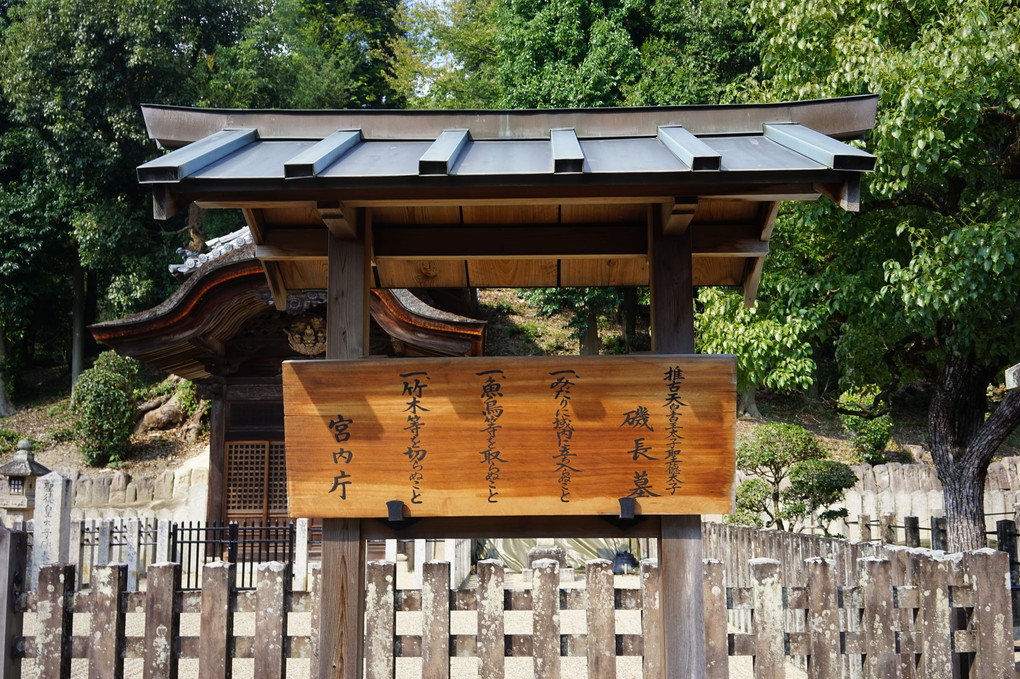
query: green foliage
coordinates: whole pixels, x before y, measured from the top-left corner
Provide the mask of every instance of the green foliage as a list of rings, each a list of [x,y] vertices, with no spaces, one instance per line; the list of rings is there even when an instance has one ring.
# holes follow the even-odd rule
[[[22,437],[18,432],[4,428],[0,428],[0,453],[6,453],[13,450]]]
[[[845,509],[823,509],[840,502],[846,489],[853,487],[857,480],[853,471],[844,464],[829,459],[812,434],[798,425],[772,422],[757,426],[752,436],[742,439],[737,446],[737,468],[750,476],[739,485],[736,494],[736,511],[727,517],[727,521],[755,525],[775,526],[780,529],[802,523],[817,515],[824,525],[845,515]]]
[[[134,418],[134,403],[132,397],[138,372],[138,363],[132,359],[119,356],[113,352],[104,352],[97,359],[93,367],[83,372],[75,386],[72,396],[72,404],[74,419],[74,435],[78,442],[81,456],[87,464],[99,466],[120,461],[128,449]]]
[[[180,406],[186,419],[192,416],[196,411],[200,403],[200,399],[198,398],[195,386],[190,380],[181,380],[176,385],[175,392]]]
[[[519,291],[520,297],[535,306],[538,313],[545,316],[551,316],[565,311],[573,313],[568,323],[571,330],[571,338],[579,340],[583,344],[585,336],[596,331],[600,318],[605,318],[618,310],[621,303],[621,297],[615,288],[538,288]],[[597,346],[590,347],[591,353],[597,353]]]
[[[742,294],[711,288],[704,288],[698,294],[698,312],[695,319],[698,348],[701,353],[733,354],[737,357],[738,379],[738,393],[745,394],[760,386],[783,392],[809,387],[814,377],[815,365],[810,344],[804,339],[807,321],[793,314],[776,317],[764,303],[749,308],[744,305]]]
[[[846,507],[824,509],[842,501],[845,491],[855,486],[858,479],[853,470],[843,463],[829,459],[808,459],[790,466],[788,477],[791,485],[782,491],[782,496],[785,506],[782,511],[783,517],[791,521],[809,520],[816,514],[827,534],[829,524],[834,520],[846,518],[848,514]]]
[[[839,406],[843,411],[839,415],[845,430],[849,434],[851,442],[861,461],[871,464],[880,464],[886,462],[885,449],[893,430],[892,416],[886,412],[876,416],[874,411],[880,411],[884,405],[876,400],[880,392],[875,384],[846,391],[839,398]]]

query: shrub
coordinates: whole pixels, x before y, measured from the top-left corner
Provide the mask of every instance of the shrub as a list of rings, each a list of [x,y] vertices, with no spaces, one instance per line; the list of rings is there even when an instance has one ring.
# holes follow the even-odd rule
[[[830,521],[847,516],[844,508],[824,510],[841,501],[846,489],[855,486],[857,479],[852,469],[839,462],[827,459],[827,455],[811,433],[797,425],[781,423],[766,423],[755,428],[753,436],[741,439],[737,449],[737,467],[751,476],[742,482],[736,492],[736,511],[727,517],[728,522],[770,526],[781,529],[817,515],[826,530]]]
[[[133,384],[138,374],[138,363],[132,359],[118,356],[113,352],[104,352],[97,359],[94,365],[80,375],[72,393],[73,430],[83,460],[88,464],[97,466],[119,461],[128,448],[134,419]]]
[[[18,442],[22,438],[18,432],[8,429],[0,428],[0,453],[5,453],[13,450]]]
[[[887,413],[876,415],[883,407],[882,402],[876,402],[876,397],[880,392],[874,384],[865,387],[845,391],[839,398],[839,406],[841,410],[854,411],[854,414],[841,412],[840,417],[844,428],[850,437],[851,444],[856,452],[860,461],[872,464],[883,464],[886,460],[885,448],[892,434],[893,424],[891,416]]]

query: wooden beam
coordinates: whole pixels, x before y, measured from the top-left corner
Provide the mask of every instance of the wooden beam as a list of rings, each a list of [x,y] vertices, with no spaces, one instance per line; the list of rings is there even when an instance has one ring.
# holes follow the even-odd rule
[[[835,184],[827,183],[816,183],[814,186],[820,194],[824,195],[834,201],[843,209],[849,212],[860,212],[860,199],[861,179],[859,174],[848,174],[842,183]]]
[[[765,260],[765,255],[761,255],[748,262],[744,279],[744,303],[747,308],[754,307],[757,291],[759,286]],[[766,243],[770,240],[778,213],[780,203],[777,201],[767,203],[763,203],[761,211],[760,240]]]
[[[273,261],[263,261],[262,265],[265,272],[273,299],[275,308],[280,311],[285,311],[287,307],[287,289],[278,263]]]
[[[757,290],[759,286],[764,263],[766,257],[762,256],[748,261],[747,267],[744,279],[744,304],[748,309],[754,306],[756,299]]]
[[[769,252],[769,243],[760,240],[760,228],[757,224],[735,225],[704,224],[692,226],[690,230],[691,250],[693,255],[701,257],[761,257]]]
[[[166,220],[171,218],[177,214],[181,208],[182,204],[178,196],[170,191],[169,185],[153,185],[152,195],[153,199],[153,218],[157,220]]]
[[[273,228],[265,233],[262,244],[256,245],[255,254],[260,261],[302,260],[326,260],[328,255],[328,241],[330,234],[323,230],[314,228],[294,229]]]
[[[261,208],[249,207],[243,207],[242,212],[251,233],[253,241],[257,245],[265,242],[266,228],[265,218]]]
[[[474,259],[485,258],[508,259],[571,257],[645,257],[647,253],[647,231],[643,223],[609,225],[611,224],[545,224],[519,226],[501,225],[399,226],[395,225],[377,226],[373,229],[375,258],[428,259]]]
[[[663,214],[662,218],[663,232],[668,235],[680,235],[688,228],[695,214],[698,204],[698,198],[676,198],[663,204]]]
[[[320,217],[332,235],[339,238],[353,239],[359,236],[353,219],[348,219],[348,215],[353,214],[353,208],[347,208],[340,202],[319,201],[316,205]]]

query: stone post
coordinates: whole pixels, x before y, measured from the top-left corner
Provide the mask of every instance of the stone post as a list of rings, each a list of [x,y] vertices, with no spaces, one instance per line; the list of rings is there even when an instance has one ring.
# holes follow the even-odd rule
[[[71,481],[54,471],[40,478],[37,483],[33,541],[33,563],[31,572],[32,590],[37,589],[39,568],[54,563],[65,563],[69,561],[69,540],[71,504]]]
[[[293,575],[294,579],[293,586],[293,591],[306,591],[307,585],[308,561],[308,548],[309,518],[298,518],[295,523],[294,557],[293,570]]]

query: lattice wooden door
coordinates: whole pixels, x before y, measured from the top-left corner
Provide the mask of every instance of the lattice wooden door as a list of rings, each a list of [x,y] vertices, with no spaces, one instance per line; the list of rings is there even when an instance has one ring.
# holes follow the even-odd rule
[[[226,443],[225,504],[228,521],[239,520],[287,518],[287,499],[285,453],[285,444],[281,441],[233,441]]]

